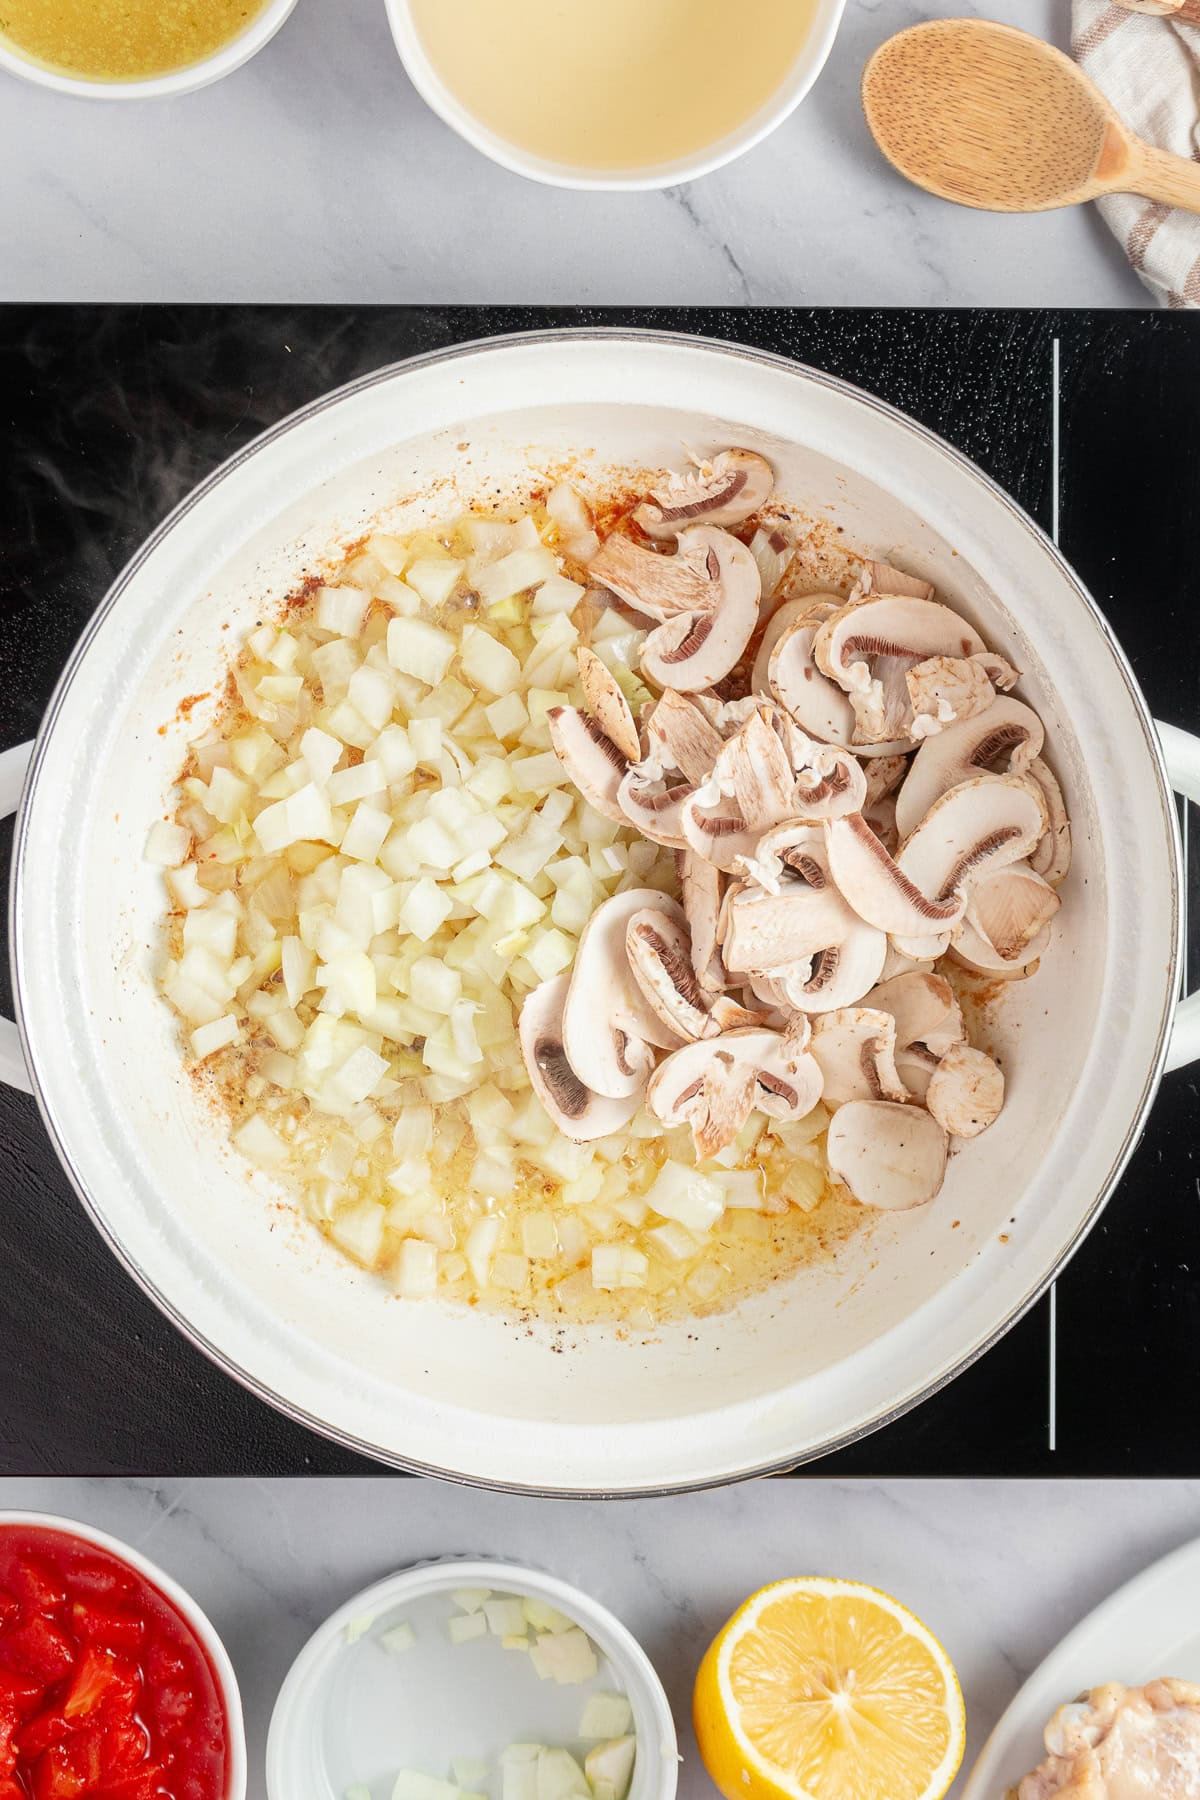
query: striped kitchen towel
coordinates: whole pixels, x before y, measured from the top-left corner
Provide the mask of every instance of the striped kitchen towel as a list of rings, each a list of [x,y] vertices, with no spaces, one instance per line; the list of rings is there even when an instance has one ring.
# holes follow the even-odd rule
[[[1076,59],[1134,131],[1160,147],[1200,161],[1200,26],[1129,11],[1110,0],[1073,0],[1072,50]],[[1135,271],[1163,305],[1174,308],[1200,307],[1200,216],[1135,196],[1116,195],[1097,202],[1109,226],[1123,246]]]

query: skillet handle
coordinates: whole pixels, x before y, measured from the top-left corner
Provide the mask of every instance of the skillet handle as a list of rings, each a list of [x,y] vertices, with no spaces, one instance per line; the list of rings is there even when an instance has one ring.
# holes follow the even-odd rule
[[[1168,723],[1155,721],[1162,744],[1169,777],[1175,791],[1196,805],[1200,805],[1200,738]],[[1181,1000],[1177,1008],[1166,1061],[1166,1071],[1178,1069],[1200,1060],[1200,989]]]
[[[20,801],[34,746],[32,740],[0,753],[0,818],[6,818],[17,811]],[[12,1021],[0,1017],[0,1084],[31,1094],[33,1089],[22,1050],[18,1029]]]

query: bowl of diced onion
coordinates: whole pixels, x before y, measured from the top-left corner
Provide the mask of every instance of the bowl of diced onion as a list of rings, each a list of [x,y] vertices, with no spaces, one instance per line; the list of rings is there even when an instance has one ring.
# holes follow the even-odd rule
[[[349,1599],[318,1629],[299,1654],[278,1695],[268,1736],[266,1777],[269,1800],[291,1800],[297,1793],[340,1795],[345,1800],[674,1800],[679,1756],[671,1710],[658,1674],[627,1628],[591,1596],[552,1575],[505,1561],[449,1557],[396,1572]]]

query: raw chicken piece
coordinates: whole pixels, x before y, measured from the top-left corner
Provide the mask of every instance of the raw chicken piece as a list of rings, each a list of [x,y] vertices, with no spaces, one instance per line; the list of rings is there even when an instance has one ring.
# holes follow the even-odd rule
[[[1200,1686],[1176,1679],[1162,1679],[1133,1690],[1114,1683],[1095,1688],[1081,1700],[1061,1707],[1045,1729],[1047,1760],[1019,1784],[1014,1800],[1052,1800],[1065,1795],[1071,1800],[1200,1800]]]

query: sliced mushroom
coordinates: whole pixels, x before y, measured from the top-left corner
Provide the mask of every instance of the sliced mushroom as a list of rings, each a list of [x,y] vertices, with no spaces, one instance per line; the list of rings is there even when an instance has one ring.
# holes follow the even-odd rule
[[[722,527],[743,523],[768,500],[774,484],[774,471],[765,458],[755,452],[733,447],[682,475],[671,472],[662,488],[653,490],[651,499],[634,509],[633,518],[645,534],[655,540],[678,536],[682,529],[702,523]]]
[[[895,796],[888,795],[863,807],[862,815],[866,823],[893,860],[901,843],[896,820]]]
[[[1018,700],[999,695],[985,713],[945,728],[921,744],[897,797],[897,823],[902,837],[909,837],[942,794],[963,782],[984,773],[1013,774],[1026,772],[1040,752],[1045,733],[1038,715]]]
[[[634,825],[651,842],[680,851],[688,847],[682,824],[683,807],[696,791],[687,782],[664,774],[656,763],[630,765],[618,784],[617,799],[622,822]]]
[[[907,757],[901,753],[876,756],[866,763],[864,771],[866,782],[866,803],[868,807],[876,805],[891,797],[904,778],[910,765]]]
[[[952,888],[948,895],[933,894],[910,876],[873,833],[861,815],[853,815],[824,823],[830,870],[840,893],[860,917],[880,930],[897,936],[928,937],[945,932],[962,916],[966,901]]]
[[[638,730],[627,700],[614,676],[602,659],[582,644],[577,651],[577,661],[581,685],[587,710],[609,741],[614,744],[626,760],[636,762],[641,754]]]
[[[660,908],[636,910],[629,918],[626,934],[626,950],[634,979],[654,1013],[675,1036],[687,1042],[716,1035],[722,1027],[712,1018],[710,998],[701,989],[691,963],[690,944],[687,928]]]
[[[689,931],[692,966],[701,989],[707,994],[717,993],[724,985],[724,972],[718,952],[718,923],[722,900],[722,876],[713,863],[689,850],[683,850],[678,859],[683,908]]]
[[[552,747],[572,781],[588,803],[603,816],[618,823],[627,823],[627,816],[620,803],[619,791],[629,766],[626,758],[589,713],[574,707],[554,707],[546,715]]]
[[[854,729],[854,710],[843,690],[817,668],[812,655],[813,642],[822,623],[806,613],[796,622],[782,629],[767,657],[767,675],[770,691],[805,731],[819,740],[845,746],[851,745]]]
[[[802,882],[786,884],[774,897],[751,884],[733,883],[726,894],[719,925],[723,960],[730,973],[773,976],[817,955],[829,946],[846,942],[859,922],[835,888],[816,889]]]
[[[771,614],[767,622],[755,656],[750,681],[751,691],[758,695],[770,693],[769,671],[771,658],[777,645],[788,630],[797,624],[808,623],[813,630],[844,603],[843,596],[831,593],[817,593],[785,599]]]
[[[1003,1072],[991,1057],[966,1043],[952,1045],[940,1061],[929,1082],[925,1101],[928,1111],[948,1134],[962,1138],[973,1138],[988,1128],[1000,1114],[1004,1100],[1005,1087]]]
[[[919,741],[936,734],[952,724],[978,716],[987,710],[995,700],[998,685],[1011,686],[1017,679],[1016,671],[1001,659],[990,655],[964,658],[943,656],[931,658],[910,668],[905,675],[913,717],[911,735]]]
[[[787,819],[771,827],[758,840],[752,855],[738,858],[741,873],[768,893],[777,896],[785,884],[790,885],[797,880],[817,889],[826,887],[831,882],[823,832],[819,823],[801,819]]]
[[[739,661],[754,633],[758,617],[760,578],[753,559],[747,550],[748,568],[733,565],[718,587],[712,608],[671,618],[646,636],[638,656],[643,673],[660,687],[695,693],[722,680]],[[707,554],[714,564],[718,561],[715,550]],[[745,550],[735,539],[728,540],[739,550]]]
[[[1044,953],[1050,939],[1046,927],[1061,905],[1058,892],[1037,875],[1027,862],[1019,862],[985,876],[971,887],[965,916],[955,931],[951,949],[969,967],[1005,975],[1020,975]]]
[[[581,934],[563,1012],[562,1035],[567,1059],[581,1081],[596,1093],[620,1100],[643,1091],[655,1061],[652,1047],[673,1048],[680,1039],[650,1007],[633,977],[626,950],[626,933],[630,918],[641,909],[660,909],[677,922],[683,922],[682,908],[655,889],[632,889],[607,899],[596,911]]]
[[[723,747],[724,738],[696,703],[669,688],[660,697],[646,719],[648,758],[658,762],[665,769],[678,770],[687,782],[694,786],[703,782],[712,772]]]
[[[822,820],[860,811],[867,801],[867,778],[859,761],[849,750],[818,742],[799,732],[793,724],[789,737],[795,782],[793,810],[796,816],[814,820]]]
[[[909,1094],[916,1101],[923,1104],[933,1075],[937,1068],[940,1059],[921,1044],[914,1044],[903,1050],[898,1049],[895,1058],[897,1071]]]
[[[893,942],[889,939],[889,947],[880,979],[881,982],[891,979],[900,974],[912,972],[931,972],[935,958],[919,958],[897,951]]]
[[[570,983],[570,974],[562,974],[543,983],[526,996],[520,1013],[519,1036],[522,1052],[533,1089],[558,1129],[574,1142],[590,1142],[620,1130],[634,1114],[641,1100],[637,1093],[621,1100],[600,1096],[586,1086],[571,1067],[562,1042],[563,1009]]]
[[[708,781],[683,804],[681,816],[682,830],[688,845],[724,870],[732,871],[741,857],[753,856],[764,832],[796,811],[796,782],[786,751],[770,722],[766,708],[755,709],[735,736],[725,742]]]
[[[936,801],[897,854],[896,868],[936,905],[949,903],[986,875],[1027,857],[1046,829],[1046,809],[1039,788],[1022,778],[982,776],[959,784]]]
[[[821,1097],[821,1075],[813,1058],[802,1047],[794,1046],[780,1033],[762,1029],[729,1030],[718,1037],[688,1045],[666,1057],[655,1072],[647,1092],[647,1105],[666,1125],[691,1124],[697,1158],[704,1161],[716,1155],[733,1141],[755,1107],[781,1120],[804,1117]]]
[[[897,1071],[895,1061],[896,1023],[886,1011],[864,1007],[846,1007],[820,1015],[814,1023],[810,1049],[823,1075],[822,1100],[832,1109],[856,1100],[884,1100],[907,1103],[909,1094]]]
[[[865,565],[859,584],[862,594],[867,595],[903,597],[931,600],[935,590],[933,585],[922,578],[910,575],[883,561],[870,560]]]
[[[1039,756],[1032,759],[1023,771],[1027,778],[1035,781],[1042,793],[1047,808],[1048,829],[1030,859],[1030,868],[1053,886],[1059,886],[1069,872],[1072,855],[1071,829],[1060,785],[1048,764]]]
[[[944,1178],[948,1140],[942,1127],[920,1106],[879,1101],[853,1101],[838,1109],[830,1123],[825,1148],[831,1171],[861,1204],[885,1210],[907,1210],[930,1202],[940,1190]]]
[[[903,1050],[916,1043],[924,1045],[938,1058],[966,1035],[961,1007],[949,983],[944,977],[924,972],[907,972],[880,983],[868,994],[868,1005],[891,1014],[895,1022],[897,1050]]]
[[[644,547],[617,531],[609,536],[589,568],[593,578],[604,583],[632,609],[661,622],[714,613],[730,594],[743,599],[748,592],[753,597],[756,621],[761,579],[750,549],[728,533],[709,526],[697,526],[680,532],[676,552],[670,555]]]
[[[848,695],[855,716],[851,742],[856,746],[912,739],[913,715],[905,676],[911,667],[932,657],[955,656],[966,658],[986,650],[983,641],[954,611],[930,599],[868,594],[852,600],[818,629],[811,650],[818,668]]]

